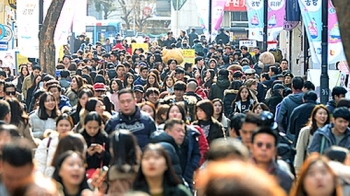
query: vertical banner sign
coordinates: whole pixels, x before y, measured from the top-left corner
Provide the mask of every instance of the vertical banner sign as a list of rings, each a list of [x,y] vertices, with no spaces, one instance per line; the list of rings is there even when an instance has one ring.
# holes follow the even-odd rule
[[[278,36],[283,29],[284,25],[285,13],[285,0],[268,0],[268,41],[276,40]]]
[[[226,2],[226,0],[212,0],[211,18],[212,20],[211,31],[211,39],[214,40],[217,35],[221,25],[224,13],[224,9]]]
[[[286,21],[300,21],[300,15],[301,17],[300,9],[299,5],[298,0],[286,0]]]
[[[315,67],[322,65],[321,64],[321,52],[322,30],[322,11],[321,6],[322,2],[320,1],[306,0],[299,0],[299,3],[302,16],[303,22],[306,28],[306,31],[307,35],[310,45],[310,50],[312,61]]]
[[[299,0],[300,9],[302,14],[303,22],[306,27],[307,36],[310,43],[310,50],[313,63],[316,67],[321,65],[321,60],[322,26],[322,11],[321,7],[322,1]],[[331,64],[346,60],[341,39],[340,34],[337,18],[336,12],[334,7],[330,0],[328,2],[328,36],[328,64]]]
[[[201,27],[202,27],[205,34],[208,34],[209,24],[209,1],[211,0],[194,0],[197,7],[197,13],[199,17]]]
[[[246,0],[247,11],[248,19],[248,23],[249,33],[248,38],[251,39],[259,41],[263,41],[263,37],[264,17],[264,13],[263,9],[264,5],[264,1],[262,0]]]
[[[73,26],[73,32],[77,35],[78,35],[82,34],[86,32],[86,23],[87,9],[79,8],[80,9],[76,9],[75,12]],[[87,0],[79,0],[81,1],[80,4],[83,5],[87,5]]]
[[[54,41],[55,45],[58,46],[62,45],[67,44],[67,38],[71,32],[71,28],[73,23],[73,20],[75,15],[76,7],[77,9],[76,2],[77,4],[76,0],[66,0],[65,2],[61,13],[55,30]]]
[[[329,64],[333,64],[342,61],[346,61],[346,59],[340,34],[338,21],[337,17],[336,10],[331,0],[329,0],[328,9],[329,10],[328,17],[328,31],[329,35],[328,40],[328,51],[329,49],[328,58]]]
[[[39,40],[38,36],[39,30],[38,31],[39,25],[39,0],[17,0],[17,21],[18,35],[17,33],[18,39],[18,48],[22,55],[33,58],[39,58]]]

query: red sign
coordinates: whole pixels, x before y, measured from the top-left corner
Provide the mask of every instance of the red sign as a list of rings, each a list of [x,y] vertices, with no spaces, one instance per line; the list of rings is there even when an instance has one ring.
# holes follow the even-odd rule
[[[225,3],[224,11],[239,11],[243,12],[247,11],[246,4],[246,0],[226,0],[226,5]]]

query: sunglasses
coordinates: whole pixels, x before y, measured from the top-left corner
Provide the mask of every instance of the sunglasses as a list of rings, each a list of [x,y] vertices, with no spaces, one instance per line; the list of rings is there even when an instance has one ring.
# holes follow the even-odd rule
[[[12,92],[6,92],[6,95],[16,95],[16,92],[14,91]]]
[[[264,145],[266,148],[267,149],[272,149],[273,145],[274,144],[269,143],[265,143],[260,142],[256,143],[257,147],[262,148]]]

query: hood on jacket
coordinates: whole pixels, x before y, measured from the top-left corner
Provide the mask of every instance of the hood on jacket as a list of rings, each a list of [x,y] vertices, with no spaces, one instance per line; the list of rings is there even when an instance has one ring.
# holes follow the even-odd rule
[[[156,131],[151,135],[150,140],[149,142],[152,143],[158,143],[163,142],[170,143],[176,150],[178,147],[178,145],[176,144],[174,139],[164,131],[163,130],[160,130]]]
[[[290,100],[297,104],[302,104],[303,102],[303,100],[302,99],[304,94],[303,93],[299,93],[297,94],[292,94],[288,96]]]
[[[223,78],[219,77],[216,83],[218,87],[223,88],[221,89],[226,89],[230,86],[230,82],[227,78]]]
[[[224,96],[228,95],[229,94],[236,94],[236,96],[239,90],[228,89],[224,91]]]

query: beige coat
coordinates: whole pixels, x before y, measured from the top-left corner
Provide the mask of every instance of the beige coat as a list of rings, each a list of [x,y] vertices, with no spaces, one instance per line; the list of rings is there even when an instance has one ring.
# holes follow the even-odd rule
[[[308,146],[311,144],[312,138],[313,137],[310,133],[310,128],[312,127],[307,126],[305,127],[303,127],[300,132],[299,135],[296,146],[296,153],[294,163],[295,170],[297,174],[298,174],[302,166],[306,156],[308,155],[304,153],[307,153]]]

